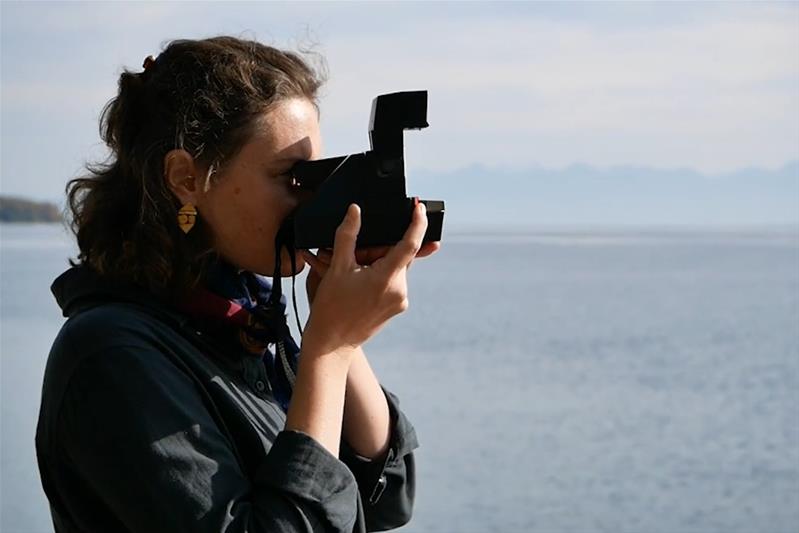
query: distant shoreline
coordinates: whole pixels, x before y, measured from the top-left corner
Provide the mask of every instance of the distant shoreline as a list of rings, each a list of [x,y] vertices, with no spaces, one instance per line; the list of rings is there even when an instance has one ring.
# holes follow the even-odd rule
[[[0,196],[0,223],[9,223],[13,224],[22,223],[63,223],[63,216],[61,210],[54,204],[50,202],[46,202],[34,201],[18,197],[6,196]]]
[[[65,223],[61,220],[55,221],[48,221],[44,220],[38,221],[14,220],[0,220],[0,227],[5,226],[45,226],[54,225],[61,226]]]

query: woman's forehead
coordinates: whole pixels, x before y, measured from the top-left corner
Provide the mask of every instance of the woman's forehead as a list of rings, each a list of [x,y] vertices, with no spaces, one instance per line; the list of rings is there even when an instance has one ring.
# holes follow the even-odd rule
[[[298,98],[284,101],[262,115],[256,124],[255,130],[248,144],[248,148],[266,156],[291,159],[308,159],[313,155],[315,144],[319,144],[319,126],[316,108],[307,100]]]

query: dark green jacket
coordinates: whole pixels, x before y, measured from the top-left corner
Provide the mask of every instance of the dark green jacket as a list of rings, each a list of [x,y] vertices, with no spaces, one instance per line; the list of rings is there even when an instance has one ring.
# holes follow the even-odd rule
[[[343,441],[340,461],[305,433],[284,430],[285,416],[271,394],[264,365],[259,357],[242,357],[194,327],[189,318],[143,292],[106,283],[84,268],[73,268],[54,281],[53,292],[68,319],[54,342],[46,367],[36,443],[41,478],[57,532],[296,532],[381,530],[397,527],[409,521],[414,497],[414,465],[412,451],[417,445],[414,430],[398,407],[396,397],[386,392],[392,420],[390,451],[384,461],[368,462],[356,456]]]

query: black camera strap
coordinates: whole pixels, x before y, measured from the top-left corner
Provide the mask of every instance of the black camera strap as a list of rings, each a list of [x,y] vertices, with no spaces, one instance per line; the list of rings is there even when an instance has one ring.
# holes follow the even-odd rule
[[[287,251],[291,262],[292,282],[292,304],[299,333],[302,339],[303,333],[298,311],[296,292],[296,260],[293,235],[293,222],[289,219],[282,224],[275,238],[275,268],[273,273],[272,290],[268,306],[273,309],[279,309],[282,295],[282,263],[281,252],[284,247]],[[276,343],[278,354],[284,371],[293,389],[296,377],[288,360],[284,340],[279,339]],[[288,316],[281,314],[284,324]]]

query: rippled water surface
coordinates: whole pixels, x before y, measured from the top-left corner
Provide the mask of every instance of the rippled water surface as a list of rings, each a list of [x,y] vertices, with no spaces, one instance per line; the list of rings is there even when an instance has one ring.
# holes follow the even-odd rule
[[[381,381],[398,394],[419,435],[417,511],[406,532],[742,532],[789,532],[799,530],[799,237],[797,233],[715,232],[515,233],[498,231],[491,234],[452,234],[438,256],[416,263],[410,272],[411,307],[366,347]],[[2,532],[52,531],[34,460],[33,438],[43,369],[48,348],[62,320],[48,291],[49,282],[65,267],[70,245],[57,226],[1,226],[2,399]]]

